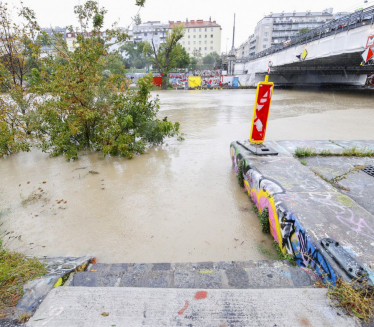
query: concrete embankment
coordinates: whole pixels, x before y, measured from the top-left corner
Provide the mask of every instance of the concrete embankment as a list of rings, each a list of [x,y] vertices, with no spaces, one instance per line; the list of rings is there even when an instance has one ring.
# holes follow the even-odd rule
[[[374,178],[366,170],[374,165],[374,157],[354,157],[346,156],[350,150],[355,149],[358,153],[369,150],[374,150],[374,143],[370,141],[279,141],[266,143],[278,152],[278,156],[256,156],[247,149],[245,142],[232,142],[231,147],[231,156],[235,172],[241,171],[244,179],[244,187],[259,210],[268,209],[271,234],[284,253],[291,254],[299,266],[312,268],[326,281],[334,282],[340,277],[349,281],[362,276],[367,270],[369,283],[374,281],[374,206],[369,198],[374,189]],[[296,148],[306,148],[315,153],[323,153],[326,157],[314,156],[300,162],[294,155]]]

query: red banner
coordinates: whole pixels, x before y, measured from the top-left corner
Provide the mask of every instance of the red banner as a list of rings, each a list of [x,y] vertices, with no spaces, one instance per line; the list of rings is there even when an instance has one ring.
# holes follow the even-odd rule
[[[257,91],[252,123],[250,137],[249,141],[253,143],[260,143],[264,142],[265,138],[267,124],[272,96],[274,84],[267,82],[260,82],[257,87]]]

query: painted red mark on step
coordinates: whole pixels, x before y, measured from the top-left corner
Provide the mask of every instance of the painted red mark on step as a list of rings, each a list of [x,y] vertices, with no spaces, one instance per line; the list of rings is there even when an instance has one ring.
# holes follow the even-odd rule
[[[199,291],[198,293],[197,291],[194,298],[198,300],[207,298],[207,292],[205,291]]]
[[[189,302],[187,301],[186,301],[184,306],[178,313],[178,315],[182,315],[188,307],[189,306]]]

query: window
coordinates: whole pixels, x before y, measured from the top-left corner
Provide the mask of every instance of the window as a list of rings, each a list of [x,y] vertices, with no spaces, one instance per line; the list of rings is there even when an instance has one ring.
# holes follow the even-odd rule
[[[211,28],[212,33],[213,32],[213,28]]]
[[[199,41],[199,44],[201,44],[201,41]]]
[[[204,47],[204,50],[207,50],[207,47]]]
[[[205,33],[207,30],[207,28],[205,28]]]
[[[147,33],[144,33],[144,36],[147,36]]]
[[[188,44],[190,44],[190,41],[188,41]]]
[[[266,32],[265,31],[264,36],[268,36],[268,32]]]
[[[193,41],[193,44],[196,44],[196,41]]]
[[[201,47],[199,47],[199,50],[201,50]]]
[[[204,44],[207,44],[207,41],[205,39]]]
[[[199,28],[199,33],[201,30],[201,28]]]
[[[201,38],[201,35],[199,35],[199,38]]]
[[[210,41],[211,44],[213,44],[213,41]]]
[[[192,30],[194,31],[195,32],[196,32],[196,28]]]
[[[190,35],[188,35],[188,38],[190,38]]]
[[[266,42],[268,41],[268,38],[264,38],[263,41]]]
[[[196,35],[194,35],[193,38],[196,38]]]
[[[266,49],[267,47],[267,45],[263,45],[263,48]]]
[[[207,34],[205,34],[205,38],[207,38]]]
[[[211,34],[211,38],[213,38],[213,34]]]
[[[213,50],[213,47],[211,45],[210,50]]]

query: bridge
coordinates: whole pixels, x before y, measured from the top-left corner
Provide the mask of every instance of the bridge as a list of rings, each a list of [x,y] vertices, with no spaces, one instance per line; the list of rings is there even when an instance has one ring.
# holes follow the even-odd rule
[[[279,45],[275,45],[250,57],[234,59],[234,66],[233,73],[238,76],[242,85],[256,85],[269,71],[270,80],[279,85],[352,85],[361,86],[366,84],[369,75],[374,73],[374,59],[363,62],[362,53],[369,47],[374,48],[374,5],[327,23],[304,34],[294,37],[288,42]]]

